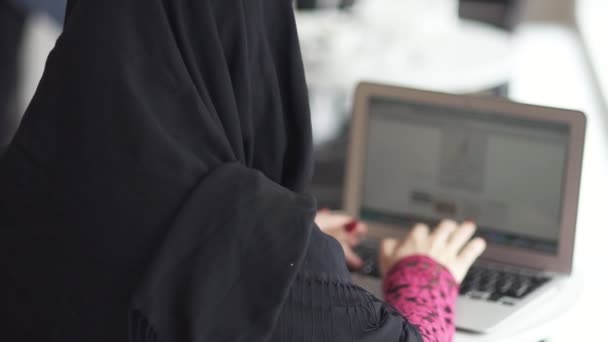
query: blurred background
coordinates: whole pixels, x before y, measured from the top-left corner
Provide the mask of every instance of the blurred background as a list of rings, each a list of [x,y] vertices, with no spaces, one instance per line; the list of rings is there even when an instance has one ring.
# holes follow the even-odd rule
[[[22,115],[34,92],[40,78],[47,56],[61,30],[67,0],[0,0],[0,153],[9,142],[17,126]]]
[[[503,97],[527,103],[581,110],[587,114],[589,123],[584,165],[577,247],[577,269],[583,276],[585,285],[577,305],[557,329],[553,341],[604,340],[602,309],[608,307],[606,268],[595,266],[608,260],[608,225],[602,216],[608,185],[608,47],[605,36],[608,32],[608,0],[296,0],[295,8],[309,87],[315,143],[316,172],[313,187],[322,207],[341,208],[341,196],[352,95],[357,83],[364,80],[452,93],[472,93]],[[38,84],[46,58],[61,30],[65,0],[0,0],[0,152],[9,142]]]

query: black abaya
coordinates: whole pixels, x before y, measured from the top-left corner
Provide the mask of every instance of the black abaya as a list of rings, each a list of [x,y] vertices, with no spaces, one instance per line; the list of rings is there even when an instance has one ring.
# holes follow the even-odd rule
[[[290,0],[95,0],[69,2],[65,28],[48,60],[44,76],[16,136],[0,164],[0,332],[0,340],[15,342],[151,341],[164,342],[245,341],[415,341],[419,335],[403,318],[350,283],[339,246],[314,226],[315,202],[307,193],[311,172],[311,134],[307,95]],[[323,326],[323,335],[308,334],[305,324]]]

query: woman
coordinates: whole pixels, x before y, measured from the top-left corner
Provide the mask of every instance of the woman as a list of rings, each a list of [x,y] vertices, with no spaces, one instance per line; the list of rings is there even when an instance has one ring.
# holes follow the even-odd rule
[[[44,76],[13,142],[0,163],[0,308],[0,340],[9,342],[156,341],[161,342],[230,341],[419,341],[419,329],[397,312],[351,284],[339,243],[315,227],[315,202],[307,193],[311,172],[311,137],[306,88],[291,5],[287,0],[125,0],[79,1],[69,1],[64,31],[48,60]],[[418,255],[414,261],[401,258],[412,253],[433,255],[436,243],[427,243],[425,228],[418,228],[415,240],[384,242],[384,259],[390,296],[396,296],[406,287],[400,283],[407,269],[438,271],[432,281],[456,287],[449,274],[433,260]],[[479,241],[464,249],[469,258],[456,258],[456,251],[443,261],[450,268],[457,259],[464,270],[481,245]],[[459,250],[468,237],[453,225],[437,231],[462,241],[454,250]]]

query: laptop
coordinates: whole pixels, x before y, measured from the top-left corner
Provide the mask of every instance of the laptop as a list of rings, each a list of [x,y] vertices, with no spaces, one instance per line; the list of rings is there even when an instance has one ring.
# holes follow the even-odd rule
[[[369,237],[357,248],[366,265],[352,277],[360,285],[381,297],[381,289],[377,261],[379,241],[388,237],[403,238],[414,224],[420,222],[434,226],[443,219],[472,220],[479,226],[478,234],[488,241],[488,249],[470,271],[462,284],[457,305],[456,326],[462,330],[486,333],[498,328],[524,310],[533,309],[567,282],[572,270],[579,189],[586,122],[584,114],[576,111],[535,106],[478,96],[453,95],[365,83],[356,90],[353,119],[351,129],[344,195],[345,211],[369,224]]]

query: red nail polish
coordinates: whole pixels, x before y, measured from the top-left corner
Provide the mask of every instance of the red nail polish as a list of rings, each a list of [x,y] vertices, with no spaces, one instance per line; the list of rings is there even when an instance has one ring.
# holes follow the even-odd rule
[[[345,225],[345,229],[348,233],[352,233],[357,227],[359,224],[359,222],[355,220]]]

